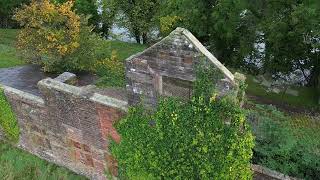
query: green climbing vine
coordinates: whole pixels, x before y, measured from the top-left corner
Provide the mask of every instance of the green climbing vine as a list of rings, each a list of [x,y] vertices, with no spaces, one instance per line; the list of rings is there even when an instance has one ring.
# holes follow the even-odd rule
[[[229,96],[219,99],[212,80],[217,78],[216,72],[211,68],[204,68],[197,72],[197,80],[194,84],[194,91],[192,99],[186,103],[173,98],[162,98],[159,103],[157,108],[154,113],[147,112],[142,106],[135,107],[130,109],[128,115],[115,126],[122,137],[120,144],[112,143],[111,148],[112,153],[119,162],[119,170],[120,178],[127,179],[252,179],[252,173],[250,167],[250,163],[254,139],[249,127],[246,122],[245,114],[233,96]]]

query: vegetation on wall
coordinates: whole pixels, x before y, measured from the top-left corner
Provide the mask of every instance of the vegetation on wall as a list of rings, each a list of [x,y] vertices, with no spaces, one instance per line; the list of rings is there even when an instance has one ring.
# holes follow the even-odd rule
[[[18,124],[14,113],[11,108],[11,106],[7,101],[2,88],[0,86],[0,127],[4,132],[7,139],[12,142],[17,142],[19,139],[19,135],[20,133]]]
[[[120,177],[132,179],[209,179],[213,177],[220,179],[252,179],[252,174],[250,164],[250,160],[252,156],[253,138],[250,129],[247,124],[244,112],[235,100],[227,97],[222,99],[217,99],[217,95],[213,90],[214,86],[208,86],[216,76],[207,69],[203,69],[197,83],[195,83],[195,91],[191,101],[187,102],[182,102],[173,98],[165,98],[160,101],[157,108],[153,114],[140,107],[131,108],[126,118],[119,122],[116,127],[121,136],[121,140],[120,144],[112,144],[111,149],[112,153],[119,162],[120,172]]]

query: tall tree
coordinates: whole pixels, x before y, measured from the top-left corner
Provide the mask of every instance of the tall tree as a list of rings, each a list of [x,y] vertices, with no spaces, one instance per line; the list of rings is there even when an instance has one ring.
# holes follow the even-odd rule
[[[105,37],[107,37],[109,36],[109,32],[112,27],[116,16],[118,12],[117,2],[116,1],[118,0],[101,0],[99,6],[100,6],[102,11],[100,17],[101,18],[100,22],[102,23],[100,31],[103,33],[101,34]]]
[[[157,21],[157,15],[160,5],[160,0],[116,0],[117,6],[121,12],[124,16],[121,20],[121,24],[127,28],[135,38],[138,43],[141,43],[141,36],[144,44],[148,42],[148,32],[149,34],[151,28],[154,27]]]
[[[264,67],[266,71],[273,73],[281,72],[286,74],[298,69],[303,70],[310,70],[310,75],[306,74],[305,75],[309,85],[315,87],[320,85],[320,13],[320,2],[317,0],[287,0],[285,1],[267,1],[265,4],[260,23],[260,28],[263,33],[266,45],[265,67]]]
[[[98,13],[98,9],[97,2],[96,0],[74,0],[74,9],[75,9],[77,14],[80,14],[90,16],[90,17],[88,20],[89,25],[94,25],[92,26],[98,27],[100,18]],[[68,1],[69,0],[52,0],[55,2],[60,3],[64,3]],[[96,29],[97,31],[97,28]]]
[[[0,3],[0,28],[13,28],[17,27],[17,23],[16,22],[12,20],[12,17],[16,8],[20,7],[22,4],[26,4],[30,2],[30,0],[1,0]]]
[[[163,5],[165,10],[161,11],[163,16],[171,15],[172,17],[177,16],[181,18],[181,21],[175,25],[188,28],[191,31],[204,43],[210,48],[219,59],[221,61],[229,65],[238,66],[244,63],[243,58],[253,51],[253,46],[255,39],[255,30],[250,17],[252,17],[252,13],[246,9],[242,0],[214,0],[210,1],[204,0],[166,0]]]

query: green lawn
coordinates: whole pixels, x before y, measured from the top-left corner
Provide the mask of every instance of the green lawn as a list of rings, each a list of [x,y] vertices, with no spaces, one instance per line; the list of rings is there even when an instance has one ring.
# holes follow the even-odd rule
[[[0,68],[5,68],[14,66],[23,65],[24,63],[18,56],[16,51],[15,46],[16,35],[18,31],[19,30],[5,29],[0,29]]]
[[[28,153],[14,147],[6,143],[0,141],[0,179],[7,180],[36,180],[34,179],[41,180],[83,180],[87,178],[77,175],[70,171],[65,168],[59,167]]]
[[[124,60],[132,55],[133,55],[144,50],[144,49],[148,46],[134,43],[129,43],[118,41],[111,41],[111,50],[116,50],[118,55],[119,59]],[[112,53],[110,52],[109,52],[110,54]]]

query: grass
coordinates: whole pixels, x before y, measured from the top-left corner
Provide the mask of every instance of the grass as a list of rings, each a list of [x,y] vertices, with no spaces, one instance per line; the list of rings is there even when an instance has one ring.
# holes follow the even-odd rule
[[[267,92],[267,90],[261,85],[253,81],[254,77],[254,76],[250,75],[246,75],[247,77],[247,81],[246,81],[248,85],[246,92],[247,94],[256,96],[266,98],[273,101],[273,102],[287,104],[293,106],[305,108],[310,108],[317,107],[318,105],[318,98],[317,91],[315,88],[309,87],[291,87],[294,89],[298,91],[299,92],[299,96],[294,96],[283,93],[281,93],[277,94],[272,92]]]
[[[255,105],[247,111],[247,119],[252,128],[256,140],[254,152],[253,162],[294,177],[306,179],[316,179],[320,174],[320,142],[319,138],[320,134],[320,116],[315,116],[301,115],[303,114],[289,116],[275,108],[275,107],[263,105]]]
[[[14,66],[23,65],[24,63],[22,59],[18,56],[16,51],[15,46],[16,37],[18,30],[6,29],[0,29],[0,68],[5,68]]]
[[[142,51],[148,46],[134,43],[129,43],[118,41],[110,41],[111,43],[110,49],[112,50],[116,50],[117,52],[118,57],[120,60],[124,60],[132,55]],[[108,53],[111,54],[111,52]]]
[[[59,167],[28,153],[14,147],[4,142],[0,142],[0,166],[1,164],[0,173],[0,179],[9,180],[17,180],[15,179],[24,180],[30,180],[34,179],[45,180],[83,180],[87,178],[77,175],[70,171],[65,168]]]
[[[0,86],[0,126],[4,132],[6,136],[10,141],[17,142],[19,138],[19,129],[16,118],[12,110],[10,105],[7,101],[4,94]]]
[[[239,70],[232,68],[228,68],[232,73],[239,72],[245,74],[246,78],[246,82],[248,86],[246,90],[246,94],[249,95],[257,97],[257,99],[251,99],[249,100],[259,104],[263,103],[270,104],[269,102],[273,102],[271,103],[275,105],[280,105],[279,107],[283,107],[282,104],[283,105],[290,108],[291,107],[300,108],[306,110],[316,110],[320,109],[320,107],[318,103],[318,99],[320,95],[320,92],[317,92],[317,89],[312,87],[289,87],[299,92],[299,96],[294,96],[286,94],[282,92],[278,93],[268,92],[266,88],[260,84],[254,81],[255,76],[242,72]]]

